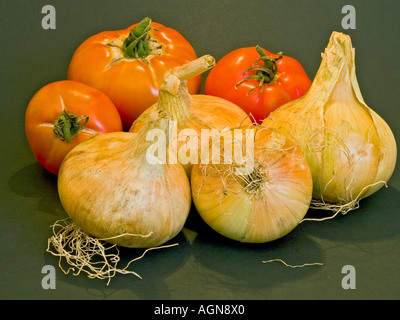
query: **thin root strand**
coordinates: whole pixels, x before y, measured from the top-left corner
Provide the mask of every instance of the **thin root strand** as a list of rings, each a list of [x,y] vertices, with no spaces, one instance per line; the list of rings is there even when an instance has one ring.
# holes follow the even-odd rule
[[[285,262],[284,260],[280,259],[269,259],[271,260],[263,261],[261,262],[265,264],[267,263],[274,262],[280,262],[286,266],[292,268],[300,268],[308,266],[322,265],[324,264],[319,262],[311,263],[307,263],[299,265],[291,265]]]
[[[59,258],[59,267],[65,275],[71,272],[76,277],[82,272],[86,273],[89,278],[108,279],[107,286],[113,277],[118,273],[123,274],[132,274],[142,279],[140,275],[133,271],[127,270],[131,263],[144,257],[147,252],[151,250],[170,247],[178,245],[177,243],[173,244],[146,249],[142,255],[129,261],[125,267],[121,268],[117,267],[120,260],[120,253],[117,246],[100,239],[90,236],[84,232],[68,218],[62,220],[58,220],[51,226],[53,231],[53,236],[48,239],[48,245],[46,251]],[[63,258],[69,266],[67,269],[63,267]],[[145,237],[150,235],[131,235]],[[124,234],[120,236],[126,236],[131,234]]]
[[[374,183],[366,186],[365,186],[357,196],[352,200],[347,203],[343,204],[333,204],[327,203],[322,200],[312,199],[310,206],[311,210],[312,209],[326,210],[334,212],[334,214],[330,216],[322,218],[305,218],[299,222],[301,223],[305,221],[320,221],[329,220],[334,218],[341,213],[342,215],[346,215],[349,211],[355,210],[359,208],[359,203],[362,198],[362,196],[367,189],[375,186],[379,184],[382,184],[387,187],[387,181],[378,181]]]

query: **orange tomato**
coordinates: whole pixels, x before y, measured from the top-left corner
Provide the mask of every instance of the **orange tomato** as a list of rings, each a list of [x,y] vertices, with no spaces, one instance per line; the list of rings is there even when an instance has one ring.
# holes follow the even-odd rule
[[[96,134],[117,131],[122,131],[122,123],[118,111],[112,102],[105,94],[98,90],[77,82],[65,80],[48,84],[39,90],[32,98],[28,105],[25,116],[25,130],[29,145],[36,158],[43,167],[54,174],[58,174],[59,168],[64,158],[68,152],[81,142],[91,137]]]
[[[145,18],[140,22],[122,30],[101,32],[87,39],[78,47],[73,56],[68,69],[68,79],[84,83],[102,91],[113,101],[120,114],[125,131],[129,129],[133,121],[146,109],[158,101],[158,90],[166,71],[189,61],[196,59],[196,53],[187,40],[177,31]],[[188,89],[191,94],[199,93],[201,84],[201,76],[187,80]]]

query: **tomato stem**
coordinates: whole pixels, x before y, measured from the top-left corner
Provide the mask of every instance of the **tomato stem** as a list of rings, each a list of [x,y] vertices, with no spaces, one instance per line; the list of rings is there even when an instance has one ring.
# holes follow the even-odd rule
[[[79,116],[68,112],[64,109],[63,113],[60,114],[54,122],[54,128],[53,130],[57,137],[62,140],[70,143],[75,136],[78,135],[88,121],[89,117],[85,115]]]
[[[149,34],[152,30],[151,23],[151,18],[146,17],[135,27],[131,30],[128,37],[124,40],[122,48],[123,53],[125,57],[130,58],[145,58],[150,54],[150,50],[148,42],[149,40]]]
[[[257,45],[256,50],[260,56],[260,58],[256,60],[250,68],[245,71],[245,75],[246,73],[254,71],[254,75],[248,76],[235,84],[235,89],[242,83],[248,80],[256,80],[260,83],[256,87],[252,88],[247,94],[247,97],[254,89],[260,88],[259,96],[261,94],[264,84],[269,84],[274,82],[278,71],[278,67],[276,61],[282,59],[282,53],[278,53],[279,57],[275,58],[266,55],[265,51],[261,47]],[[257,64],[263,61],[263,65],[259,65]]]

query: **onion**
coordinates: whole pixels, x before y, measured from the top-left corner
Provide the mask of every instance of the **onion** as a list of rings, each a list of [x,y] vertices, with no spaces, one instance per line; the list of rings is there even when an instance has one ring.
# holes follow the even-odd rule
[[[193,166],[191,176],[192,197],[196,208],[203,220],[216,231],[224,236],[241,242],[260,243],[271,241],[279,238],[287,234],[296,227],[305,215],[309,207],[312,193],[312,180],[310,171],[304,156],[289,138],[273,129],[259,126],[230,130],[213,139],[210,145],[208,162],[204,158],[201,163]]]
[[[208,70],[215,65],[215,60],[211,55],[206,55],[181,66],[170,70],[165,74],[163,82],[160,87],[159,98],[158,102],[140,115],[132,125],[129,132],[139,132],[150,119],[157,118],[157,114],[161,110],[169,113],[176,122],[175,138],[171,138],[170,146],[175,145],[175,153],[179,162],[183,165],[189,177],[192,164],[200,162],[201,150],[204,146],[208,148],[209,139],[201,136],[202,129],[208,130],[210,137],[225,130],[238,127],[241,125],[251,125],[252,123],[247,114],[238,106],[224,99],[218,97],[206,95],[190,95],[186,83],[187,80]]]
[[[180,164],[168,164],[156,162],[149,163],[147,149],[152,143],[147,140],[147,133],[153,129],[166,131],[168,126],[168,120],[161,118],[156,121],[150,122],[139,134],[122,132],[98,135],[81,143],[68,154],[62,164],[58,178],[58,189],[61,202],[64,208],[74,223],[87,234],[121,246],[140,248],[148,248],[160,245],[171,239],[181,231],[189,213],[191,204],[190,185],[185,171]]]
[[[271,114],[262,124],[277,128],[290,135],[299,148],[305,155],[311,170],[313,179],[313,206],[324,209],[345,213],[357,207],[359,200],[372,194],[381,188],[391,176],[395,168],[397,152],[395,139],[391,130],[385,121],[364,102],[360,91],[355,72],[355,51],[352,46],[350,37],[341,33],[333,32],[330,38],[328,46],[322,56],[322,62],[310,89],[303,97],[282,106]]]

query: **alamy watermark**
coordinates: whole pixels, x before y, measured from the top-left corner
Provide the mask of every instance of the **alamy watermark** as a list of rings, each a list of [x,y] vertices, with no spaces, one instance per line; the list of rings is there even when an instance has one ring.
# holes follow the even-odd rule
[[[46,265],[42,267],[41,273],[44,274],[41,283],[42,288],[46,290],[51,289],[56,289],[56,274],[55,267],[51,265]]]
[[[350,265],[346,265],[342,267],[341,273],[346,275],[342,278],[341,284],[342,288],[346,290],[351,289],[356,289],[356,270],[354,266]]]
[[[54,6],[50,5],[46,5],[42,7],[41,13],[44,14],[43,19],[42,17],[41,25],[44,30],[52,29],[56,29],[56,11]]]
[[[341,13],[346,15],[343,17],[341,22],[342,28],[346,30],[351,29],[356,29],[356,10],[354,6],[350,5],[344,5],[342,9]]]
[[[252,173],[254,168],[254,150],[255,128],[226,130],[220,131],[216,129],[201,129],[200,134],[195,129],[186,128],[178,131],[177,126],[177,121],[169,119],[168,132],[158,128],[152,129],[147,132],[146,140],[154,143],[149,146],[146,151],[146,159],[149,164],[177,164],[178,162],[184,165],[189,164],[226,164],[234,164],[237,175],[246,175]]]

